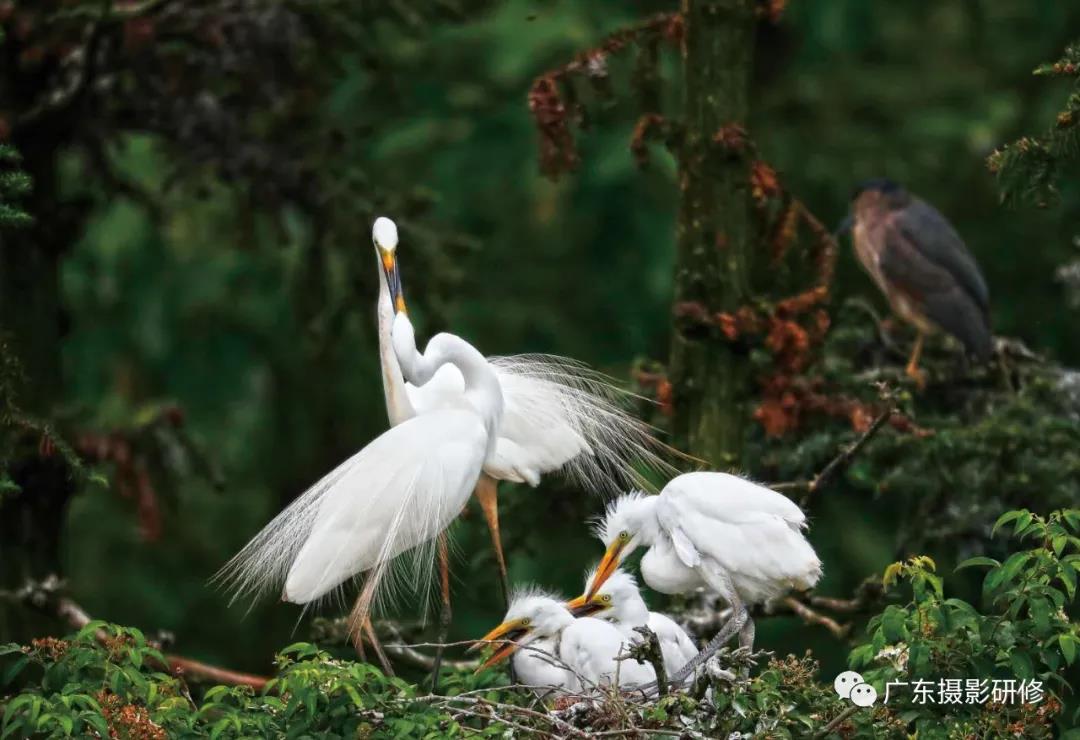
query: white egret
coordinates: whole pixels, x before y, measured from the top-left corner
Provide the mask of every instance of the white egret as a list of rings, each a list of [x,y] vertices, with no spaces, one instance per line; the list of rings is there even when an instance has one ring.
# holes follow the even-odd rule
[[[366,573],[365,587],[354,613],[354,627],[363,624],[388,566],[396,556],[432,542],[463,509],[495,444],[495,431],[501,418],[503,401],[500,386],[485,357],[458,336],[441,333],[430,340],[423,355],[417,351],[411,323],[403,310],[395,318],[393,332],[402,370],[418,385],[429,381],[444,364],[453,363],[463,378],[463,391],[456,403],[425,411],[392,427],[321,479],[280,514],[224,567],[219,576],[236,595],[257,595],[284,582],[283,599],[300,604],[315,602],[354,576]],[[400,277],[391,265],[386,278],[400,299]],[[429,553],[417,551],[420,568],[430,565]]]
[[[582,693],[604,686],[635,687],[655,680],[655,673],[650,665],[638,663],[632,659],[617,660],[630,641],[610,623],[590,617],[575,618],[563,601],[543,591],[528,589],[515,595],[502,623],[485,635],[476,646],[495,641],[501,641],[481,668],[489,667],[510,656],[519,680],[531,686],[556,688],[571,693]],[[551,660],[542,653],[527,654],[538,648],[550,651]]]
[[[628,414],[616,401],[620,392],[602,376],[571,360],[543,354],[488,358],[503,393],[504,409],[494,448],[486,461],[475,492],[491,534],[505,600],[508,596],[507,571],[501,541],[497,502],[497,481],[507,481],[537,486],[543,474],[562,469],[576,482],[591,490],[608,490],[638,483],[640,478],[634,467],[635,463],[660,471],[674,471],[657,454],[665,447],[654,438],[648,425]],[[460,372],[451,364],[443,365],[429,382],[420,386],[405,382],[391,338],[395,313],[406,309],[400,283],[396,283],[398,234],[394,221],[380,216],[373,225],[372,236],[379,265],[379,295],[377,307],[382,381],[391,425],[433,409],[459,405],[465,382]]]
[[[746,606],[767,601],[790,589],[810,589],[819,580],[823,566],[802,531],[808,526],[803,511],[785,496],[734,475],[712,472],[695,472],[675,477],[656,496],[633,493],[625,495],[610,504],[597,532],[607,549],[585,598],[594,597],[625,557],[640,545],[648,548],[639,565],[642,576],[651,589],[675,595],[705,588],[721,596],[733,610],[731,619],[698,655],[670,678],[677,686],[737,632],[741,647],[753,648],[754,626]]]
[[[700,652],[688,633],[670,617],[661,613],[650,611],[633,576],[617,568],[589,598],[585,595],[591,592],[596,573],[596,569],[588,575],[584,594],[570,601],[567,605],[575,616],[592,616],[610,622],[635,644],[644,638],[634,629],[638,627],[647,627],[657,635],[666,674],[672,677]]]

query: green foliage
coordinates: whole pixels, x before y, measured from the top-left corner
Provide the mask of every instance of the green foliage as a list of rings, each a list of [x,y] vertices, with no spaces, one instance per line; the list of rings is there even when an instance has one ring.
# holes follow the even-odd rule
[[[947,595],[933,560],[922,555],[887,567],[883,579],[887,587],[906,581],[912,597],[905,603],[891,605],[869,622],[870,641],[852,651],[849,664],[880,690],[895,681],[888,706],[926,738],[946,737],[945,728],[953,726],[980,737],[1015,733],[1032,738],[1057,736],[1054,721],[1071,689],[1063,673],[1076,659],[1079,627],[1066,613],[1075,599],[1080,556],[1080,510],[1066,509],[1042,517],[1021,509],[1002,514],[994,529],[1012,526],[1013,539],[1035,545],[1012,553],[1002,562],[981,556],[964,561],[958,568],[989,567],[983,582],[984,612],[962,599]],[[941,686],[948,682],[966,698],[947,704],[937,704]],[[985,681],[983,702],[967,701],[968,680]],[[1020,700],[1006,691],[1035,680],[1039,689]],[[933,701],[921,701],[914,682],[925,681]],[[995,679],[1002,694],[995,692]]]
[[[330,736],[343,737],[455,737],[463,732],[458,722],[421,700],[415,688],[397,679],[388,679],[371,665],[334,659],[309,644],[297,644],[284,649],[277,659],[278,675],[258,694],[247,687],[216,686],[207,690],[197,703],[181,681],[164,671],[168,659],[137,631],[94,621],[67,640],[38,640],[25,649],[13,644],[2,647],[4,682],[22,687],[0,701],[0,737],[86,737],[96,732],[102,737],[136,738],[197,737],[221,738]]]
[[[1026,200],[1045,207],[1060,198],[1058,187],[1061,174],[1069,171],[1080,155],[1080,42],[1067,47],[1062,57],[1056,62],[1041,65],[1034,71],[1034,75],[1072,79],[1072,85],[1063,109],[1057,114],[1053,127],[1043,136],[1025,136],[994,152],[988,159],[988,167],[997,175],[1003,202],[1008,203]]]
[[[948,593],[932,559],[921,555],[889,566],[882,577],[887,587],[906,595],[869,621],[868,641],[852,650],[847,662],[878,690],[880,699],[874,707],[853,711],[853,705],[838,698],[812,656],[772,658],[748,681],[733,681],[716,673],[691,690],[648,701],[611,692],[572,711],[541,705],[527,692],[494,685],[495,673],[450,672],[444,684],[446,696],[425,695],[416,685],[386,677],[370,665],[334,658],[311,644],[299,643],[285,648],[276,659],[277,675],[258,692],[246,686],[216,686],[196,695],[165,669],[169,660],[137,630],[93,622],[67,640],[37,639],[28,647],[9,645],[0,648],[0,675],[8,690],[0,699],[0,737],[109,735],[122,738],[319,736],[440,738],[462,736],[501,736],[509,730],[580,737],[598,733],[683,732],[709,737],[764,736],[779,738],[853,736],[943,738],[1016,734],[1030,738],[1053,738],[1070,685],[1064,673],[1077,659],[1080,628],[1066,615],[1075,598],[1080,558],[1080,510],[1067,509],[1043,517],[1024,510],[1007,512],[994,528],[1012,531],[1012,539],[1029,547],[1012,553],[1002,562],[979,556],[961,564],[960,569],[985,567],[983,610]],[[926,681],[937,697],[939,681],[958,680],[961,692],[967,679],[987,679],[984,702],[919,703],[909,687],[917,680]],[[1039,682],[1039,692],[995,699],[990,687],[992,680]],[[736,672],[768,656],[721,651],[718,665]]]
[[[22,160],[17,150],[9,144],[0,144],[0,229],[24,227],[32,221],[31,216],[19,207],[18,201],[28,195],[32,187],[31,177],[17,167]]]

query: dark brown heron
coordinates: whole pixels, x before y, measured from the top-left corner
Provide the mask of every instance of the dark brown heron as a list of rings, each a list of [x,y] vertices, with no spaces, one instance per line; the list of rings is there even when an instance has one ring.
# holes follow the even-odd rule
[[[852,230],[854,249],[859,261],[888,299],[893,310],[900,318],[915,326],[918,333],[906,372],[922,388],[926,378],[918,367],[925,335],[939,329],[959,340],[968,352],[981,362],[989,358],[993,350],[989,314],[989,296],[985,281],[975,259],[951,225],[939,211],[889,179],[873,179],[860,184],[853,195],[850,215],[841,225],[837,233]]]

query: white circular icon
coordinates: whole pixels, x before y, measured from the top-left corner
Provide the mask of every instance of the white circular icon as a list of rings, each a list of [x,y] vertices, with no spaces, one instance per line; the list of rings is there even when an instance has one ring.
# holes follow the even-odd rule
[[[877,698],[877,693],[874,687],[865,683],[861,683],[850,689],[850,698],[853,703],[860,707],[868,707],[874,704]]]
[[[839,696],[846,699],[851,697],[852,690],[856,685],[865,684],[863,677],[858,673],[854,671],[845,671],[838,675],[834,681],[834,689]]]

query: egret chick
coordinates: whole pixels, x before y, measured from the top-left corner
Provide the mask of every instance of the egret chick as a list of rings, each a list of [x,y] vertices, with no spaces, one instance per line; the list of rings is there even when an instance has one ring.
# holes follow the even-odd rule
[[[633,493],[624,495],[610,504],[597,532],[607,549],[585,598],[590,600],[616,571],[620,562],[641,545],[647,548],[639,567],[647,585],[661,593],[682,594],[705,588],[719,595],[732,608],[732,617],[702,651],[670,678],[678,686],[737,632],[741,647],[752,648],[755,628],[747,607],[773,598],[790,589],[810,589],[819,580],[823,566],[802,531],[808,526],[803,511],[785,496],[734,475],[712,472],[697,472],[677,476],[655,496]]]
[[[655,673],[651,666],[640,664],[633,660],[618,660],[629,640],[615,627],[606,621],[589,617],[575,618],[563,600],[542,591],[529,589],[515,595],[502,623],[485,635],[474,647],[478,647],[489,641],[510,641],[511,644],[499,645],[480,669],[491,666],[510,656],[515,656],[513,665],[519,679],[530,686],[551,687],[570,693],[588,692],[598,687],[616,685],[627,688],[655,681]],[[523,647],[531,647],[537,642],[557,660],[547,661],[545,655],[519,656]]]
[[[685,630],[667,615],[649,610],[633,576],[618,568],[608,577],[604,583],[590,598],[585,597],[591,590],[596,574],[594,569],[587,577],[584,594],[567,603],[573,614],[578,617],[591,616],[608,621],[618,628],[625,637],[636,643],[643,639],[641,634],[635,631],[636,627],[647,627],[657,635],[662,654],[665,672],[672,677],[699,652],[693,640]]]

